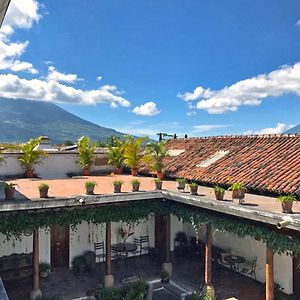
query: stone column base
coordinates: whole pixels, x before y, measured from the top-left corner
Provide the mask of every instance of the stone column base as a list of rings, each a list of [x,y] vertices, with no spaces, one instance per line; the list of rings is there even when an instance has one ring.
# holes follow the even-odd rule
[[[163,262],[162,269],[167,272],[168,272],[169,276],[172,276],[172,263],[170,262],[165,262],[164,264]]]
[[[215,299],[215,290],[213,286],[211,285],[205,285],[203,291],[208,294],[211,298],[211,299]]]
[[[106,288],[110,288],[114,286],[114,277],[111,273],[110,275],[105,275],[104,278],[104,287]]]
[[[30,299],[33,300],[40,299],[42,297],[42,293],[40,289],[36,289],[38,290],[32,290],[30,295]]]

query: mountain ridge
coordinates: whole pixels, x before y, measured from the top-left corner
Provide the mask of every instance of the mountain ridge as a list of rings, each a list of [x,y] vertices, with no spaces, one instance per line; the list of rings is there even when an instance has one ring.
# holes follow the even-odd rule
[[[32,138],[42,135],[48,136],[52,143],[60,144],[67,140],[75,142],[83,135],[89,136],[93,140],[102,140],[102,141],[111,136],[123,137],[124,134],[113,129],[104,127],[81,118],[67,111],[52,103],[46,102],[21,99],[16,99],[0,98],[0,142],[24,142],[31,138]]]

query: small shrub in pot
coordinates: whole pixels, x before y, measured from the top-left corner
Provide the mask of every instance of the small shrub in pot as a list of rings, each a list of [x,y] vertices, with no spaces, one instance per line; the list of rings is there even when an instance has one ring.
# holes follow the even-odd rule
[[[114,192],[115,193],[121,193],[121,189],[123,182],[124,181],[116,180],[114,182],[113,180]]]
[[[160,274],[161,282],[164,283],[168,283],[169,281],[169,273],[167,271],[163,270],[162,270]]]
[[[198,195],[198,184],[194,182],[192,182],[189,184],[190,188],[190,194],[193,195]]]
[[[182,178],[178,178],[177,180],[176,178],[177,189],[180,190],[184,190],[185,188],[186,183],[186,179]]]
[[[94,193],[94,189],[97,184],[96,182],[92,181],[88,181],[86,182],[85,183],[85,187],[87,196],[88,195],[93,195]]]
[[[17,185],[13,183],[5,183],[4,186],[5,196],[5,200],[10,200],[14,198],[15,188]]]
[[[51,269],[49,264],[44,262],[43,262],[39,264],[40,277],[43,278],[47,278],[49,274]]]
[[[158,178],[156,178],[152,181],[155,183],[155,189],[158,190],[162,190],[162,180]]]
[[[132,180],[131,182],[132,186],[132,192],[136,192],[139,191],[140,185],[140,180],[134,179],[136,180]]]
[[[222,200],[224,199],[225,189],[217,185],[215,186],[214,187],[214,191],[216,200]]]
[[[282,208],[282,212],[285,213],[292,213],[292,210],[293,202],[298,200],[297,199],[296,196],[292,194],[287,194],[289,195],[282,195],[277,198],[280,203],[281,201]]]
[[[45,183],[40,183],[38,187],[40,198],[48,198],[48,195],[49,185]]]
[[[241,204],[244,202],[244,201],[246,189],[244,185],[242,183],[238,182],[234,182],[228,189],[228,191],[232,191],[232,200],[237,199],[238,199],[240,205]]]

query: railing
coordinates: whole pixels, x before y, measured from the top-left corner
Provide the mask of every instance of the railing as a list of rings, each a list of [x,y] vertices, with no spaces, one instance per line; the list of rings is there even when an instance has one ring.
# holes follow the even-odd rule
[[[1,276],[0,279],[0,299],[3,300],[9,300],[8,296],[6,292],[5,288],[1,279]]]

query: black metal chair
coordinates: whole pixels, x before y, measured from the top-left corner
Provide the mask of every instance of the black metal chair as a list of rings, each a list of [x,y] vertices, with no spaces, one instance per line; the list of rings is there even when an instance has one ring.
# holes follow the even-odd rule
[[[145,235],[147,236],[140,236],[140,252],[142,256],[143,252],[147,254],[149,254],[150,247],[149,236],[150,235]]]
[[[95,243],[94,244],[94,250],[96,259],[98,258],[99,260],[99,262],[104,261],[105,261],[106,257],[104,247],[104,243],[102,240],[101,242]]]
[[[140,255],[141,257],[141,240],[138,238],[134,238],[134,245],[137,247],[136,250],[131,252],[131,254],[136,255]]]
[[[241,274],[242,273],[246,275],[248,275],[252,278],[256,280],[256,270],[257,260],[257,256],[253,261],[245,264],[245,267],[241,270]]]

